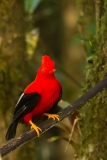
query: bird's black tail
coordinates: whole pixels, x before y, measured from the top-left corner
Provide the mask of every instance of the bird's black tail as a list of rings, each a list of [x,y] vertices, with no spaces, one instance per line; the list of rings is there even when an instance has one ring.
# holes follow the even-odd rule
[[[5,139],[7,140],[11,140],[10,139],[15,137],[16,131],[16,130],[18,123],[17,121],[13,122],[12,122],[9,127],[7,132],[6,135]]]

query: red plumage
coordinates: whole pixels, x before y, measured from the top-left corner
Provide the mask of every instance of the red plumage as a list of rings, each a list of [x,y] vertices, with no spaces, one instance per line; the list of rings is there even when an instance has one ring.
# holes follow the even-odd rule
[[[32,121],[32,117],[37,116],[48,116],[48,118],[51,118],[59,120],[59,116],[56,114],[50,114],[45,112],[49,111],[55,104],[57,104],[60,99],[62,94],[62,90],[60,82],[55,78],[54,73],[56,69],[54,63],[50,58],[50,57],[46,55],[42,57],[42,64],[38,70],[37,75],[34,81],[29,85],[25,88],[24,92],[19,99],[16,105],[13,118],[6,135],[6,140],[8,140],[14,137],[16,133],[17,124],[18,124],[21,119],[23,119],[25,123],[30,124],[32,128],[36,130],[38,137],[39,135],[39,131],[41,131],[41,129],[35,125],[34,124]]]

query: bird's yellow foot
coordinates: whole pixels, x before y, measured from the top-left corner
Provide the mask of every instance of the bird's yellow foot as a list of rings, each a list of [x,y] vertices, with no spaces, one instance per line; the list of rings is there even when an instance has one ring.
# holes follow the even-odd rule
[[[31,125],[31,129],[34,129],[36,131],[38,138],[40,136],[40,132],[42,132],[42,129],[37,126],[30,120],[29,122]]]
[[[56,114],[52,114],[44,113],[45,116],[48,116],[48,119],[52,118],[53,120],[57,119],[59,121],[60,120],[60,116]]]

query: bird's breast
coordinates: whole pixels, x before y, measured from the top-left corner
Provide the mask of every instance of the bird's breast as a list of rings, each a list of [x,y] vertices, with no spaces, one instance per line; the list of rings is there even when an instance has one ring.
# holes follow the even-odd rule
[[[50,83],[48,80],[47,84],[45,81],[45,85],[46,85],[44,88],[44,84],[41,90],[42,91],[41,95],[41,99],[40,100],[33,110],[33,114],[36,115],[41,115],[48,110],[58,101],[60,94],[60,86],[58,82],[57,81],[53,82],[51,81]]]

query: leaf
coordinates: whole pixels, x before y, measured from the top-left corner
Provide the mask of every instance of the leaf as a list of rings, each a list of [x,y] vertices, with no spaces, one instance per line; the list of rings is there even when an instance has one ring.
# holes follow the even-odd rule
[[[29,12],[27,13],[32,14],[37,7],[41,1],[42,0],[25,0],[25,12]]]
[[[65,137],[57,136],[55,136],[50,138],[46,141],[51,142],[53,142],[57,140],[61,139],[67,142],[69,142],[69,144],[71,144],[73,146],[75,150],[79,147],[79,143],[77,143],[72,140],[69,141],[69,138]]]
[[[77,35],[75,36],[74,37],[74,41],[77,40],[82,40],[86,42],[88,42],[89,46],[91,46],[92,48],[93,45],[91,40],[86,37]]]
[[[46,141],[50,142],[53,142],[61,138],[62,137],[56,136],[50,138]]]
[[[60,100],[58,104],[62,109],[63,109],[68,106],[70,105],[70,103],[66,101],[62,100]]]
[[[35,28],[29,32],[26,33],[26,42],[27,52],[30,58],[33,56],[36,46],[37,47],[39,36],[39,32],[38,28]]]
[[[69,140],[69,138],[65,137],[58,136],[54,136],[50,138],[49,137],[48,142],[53,142],[57,140],[61,139],[68,142]],[[71,145],[73,141],[71,139],[70,143]]]
[[[89,40],[89,45],[92,46],[93,46],[92,41]]]
[[[74,35],[74,39],[84,40],[85,41],[89,41],[89,39],[83,36],[76,35],[75,37]]]

